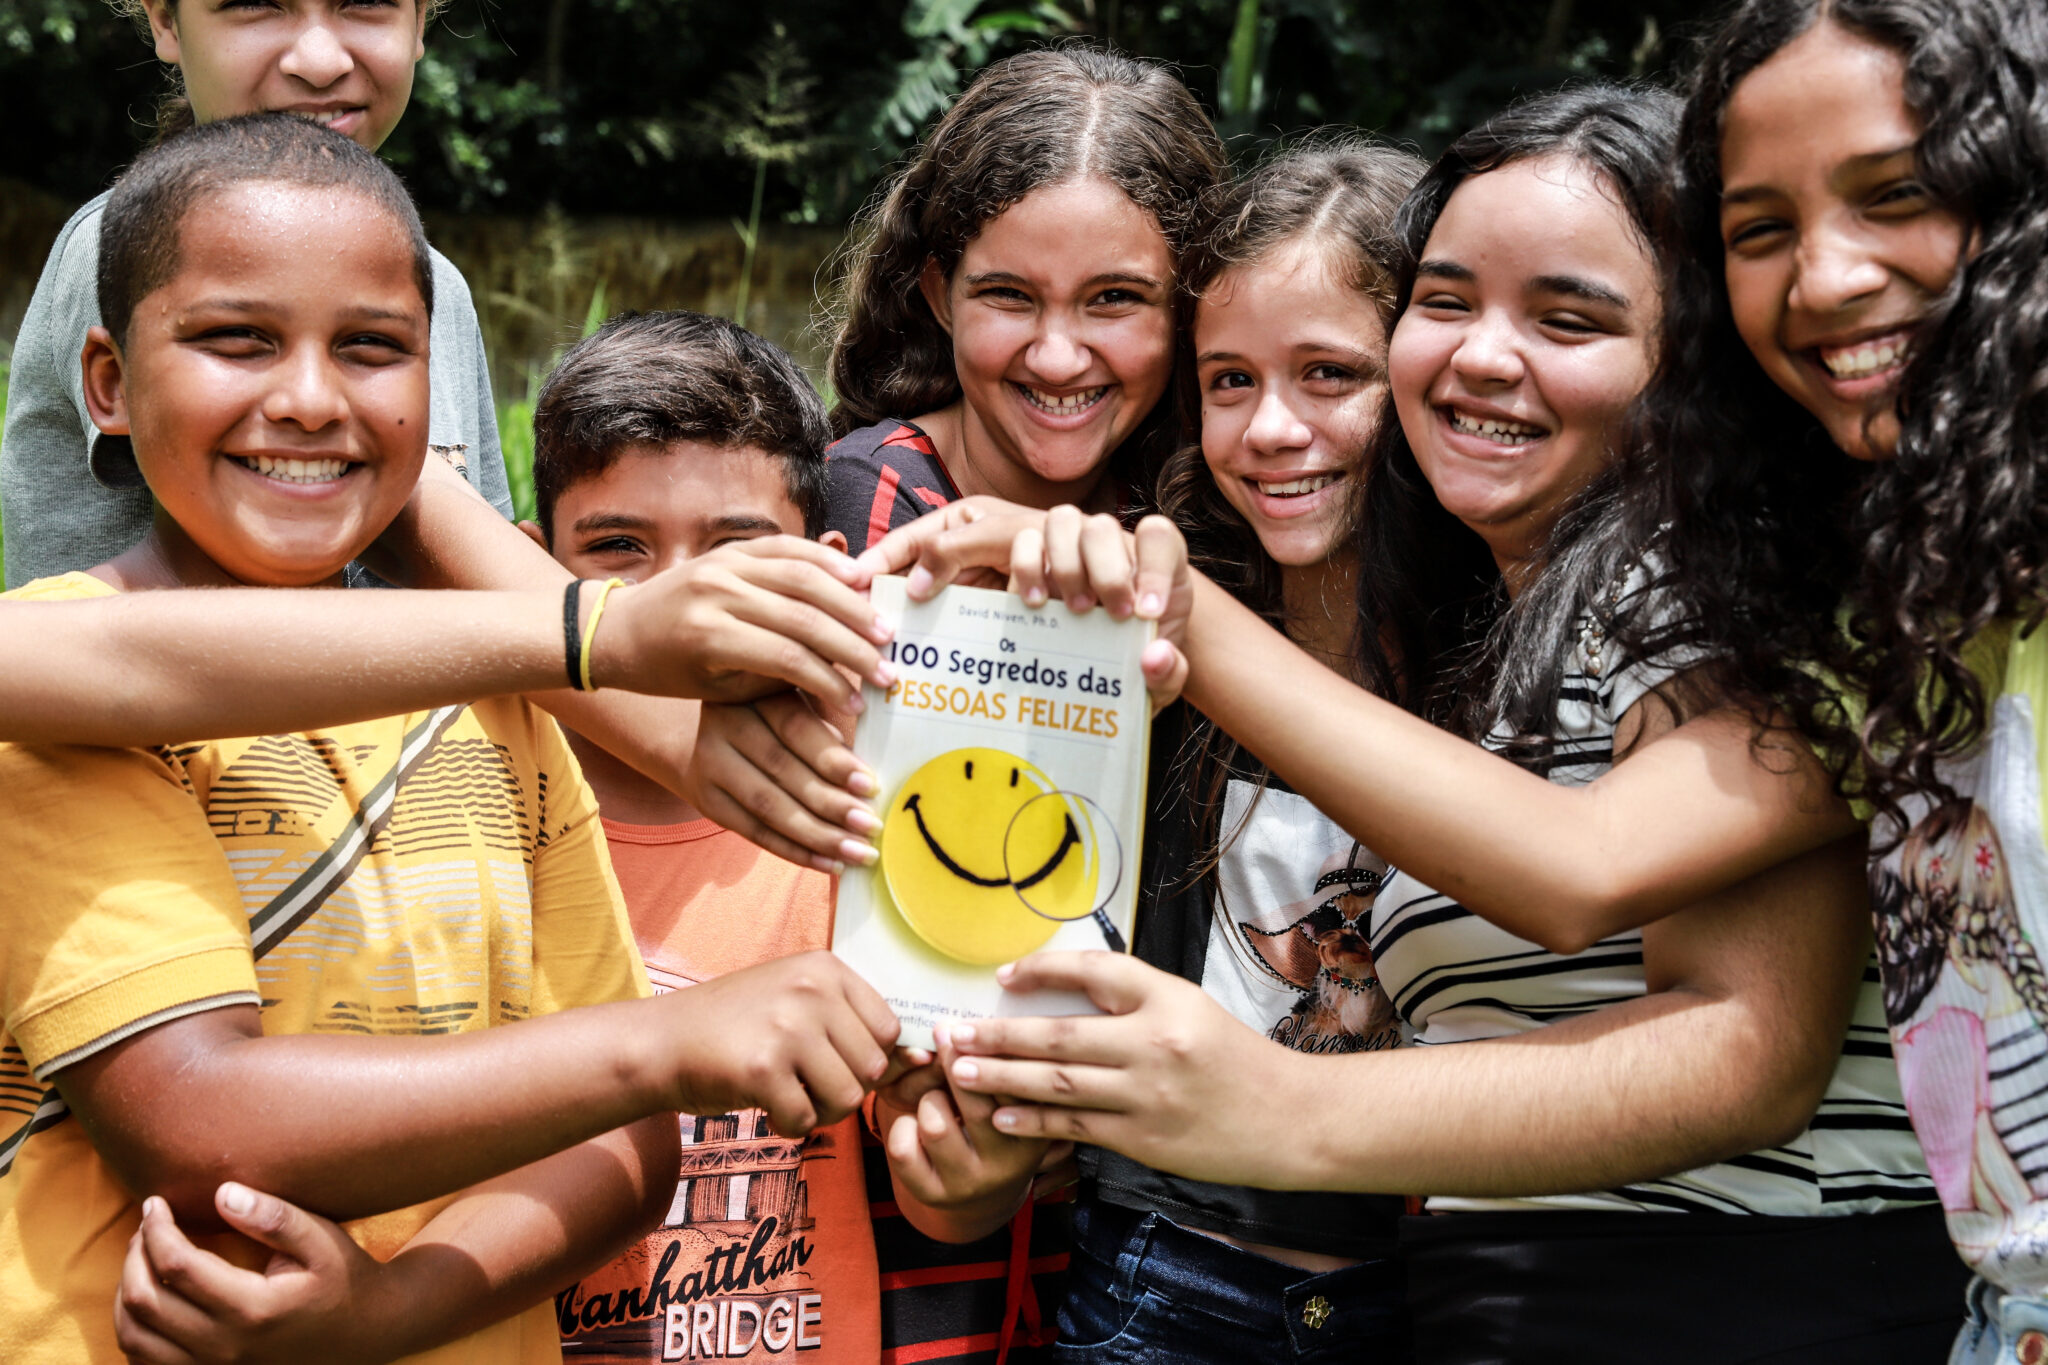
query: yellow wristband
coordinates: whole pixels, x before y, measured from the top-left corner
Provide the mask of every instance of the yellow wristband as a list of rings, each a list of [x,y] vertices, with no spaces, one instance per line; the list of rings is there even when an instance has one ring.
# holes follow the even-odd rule
[[[591,675],[592,644],[608,598],[613,589],[623,585],[623,579],[613,577],[604,582],[584,627],[580,662],[582,690],[588,691],[595,690]]]

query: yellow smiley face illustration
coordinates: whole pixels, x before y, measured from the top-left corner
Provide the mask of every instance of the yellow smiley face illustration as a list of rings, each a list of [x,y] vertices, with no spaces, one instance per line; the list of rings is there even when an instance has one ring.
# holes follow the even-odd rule
[[[892,797],[881,834],[881,867],[890,894],[904,919],[930,947],[959,961],[982,965],[1005,964],[1042,946],[1065,920],[1086,917],[1093,909],[1100,874],[1092,825],[1084,806],[1062,794],[1046,774],[1026,760],[992,748],[966,748],[943,753],[916,769]]]

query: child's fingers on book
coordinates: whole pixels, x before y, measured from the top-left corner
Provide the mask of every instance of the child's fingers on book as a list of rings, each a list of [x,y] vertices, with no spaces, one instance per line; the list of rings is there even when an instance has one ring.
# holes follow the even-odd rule
[[[942,1185],[920,1141],[917,1117],[913,1111],[897,1115],[884,1136],[884,1147],[894,1175],[922,1202],[935,1202]]]
[[[712,722],[721,726],[719,750],[729,747],[747,767],[764,776],[811,815],[846,834],[862,837],[877,834],[882,824],[864,802],[846,790],[853,773],[862,769],[834,731],[798,700],[793,708],[810,717],[808,731],[802,722],[780,717],[781,729],[763,713],[744,707],[745,715],[719,716]],[[784,711],[790,709],[788,697],[775,699]],[[707,720],[715,708],[706,708]]]
[[[778,627],[773,619],[754,621],[728,619],[718,653],[721,663],[727,671],[707,688],[704,699],[729,703],[743,702],[781,689],[760,684],[762,679],[772,679],[816,696],[825,704],[854,712],[864,707],[859,686],[834,666],[835,660],[812,651],[810,643]],[[871,678],[881,675],[873,669],[863,676]],[[876,669],[882,667],[876,654]]]
[[[812,604],[764,591],[732,603],[730,622],[734,633],[721,639],[720,659],[730,667],[783,680],[837,708],[853,712],[861,711],[860,678],[885,688],[895,678],[875,644]]]
[[[974,1092],[948,1085],[948,1093],[964,1124],[971,1128],[978,1126],[985,1129],[996,1106],[992,1099]],[[949,1076],[959,1055],[948,1034],[939,1038],[939,1070],[943,1076]]]
[[[1123,1108],[1130,1077],[1124,1068],[1078,1062],[1041,1060],[1008,1056],[963,1058],[948,1072],[956,1087],[1001,1097],[1006,1103],[1020,1102],[1104,1110]]]
[[[894,631],[876,612],[868,596],[804,561],[784,557],[756,558],[736,562],[745,567],[734,576],[752,587],[771,596],[805,604],[840,623],[872,646],[886,641]]]
[[[1128,1149],[1115,1141],[1120,1115],[1104,1111],[1069,1107],[1057,1104],[1035,1104],[1013,1099],[997,1109],[992,1121],[994,1126],[1007,1136],[1021,1140],[1038,1140],[1092,1144],[1128,1153]]]
[[[864,978],[828,954],[820,954],[839,967],[845,985],[846,999],[880,1048],[893,1048],[901,1033],[901,1023],[884,997]],[[878,1077],[886,1073],[884,1068],[877,1068],[873,1075]]]
[[[851,1062],[833,1042],[820,1037],[799,1049],[795,1069],[814,1110],[813,1126],[829,1125],[857,1110],[869,1087],[868,1075],[859,1062]]]
[[[918,1139],[933,1165],[950,1184],[957,1184],[958,1178],[972,1163],[973,1153],[951,1093],[944,1090],[932,1090],[921,1097],[916,1112]]]
[[[1045,563],[1045,539],[1042,526],[1027,525],[1018,531],[1011,544],[1008,590],[1020,596],[1030,607],[1043,606],[1049,597],[1048,579]]]
[[[1052,508],[1044,517],[1044,532],[1046,539],[1046,559],[1051,575],[1054,592],[1075,611],[1087,610],[1095,602],[1088,589],[1087,574],[1081,547],[1081,539],[1085,518],[1078,508],[1070,504]]]
[[[933,1090],[945,1088],[946,1082],[943,1070],[937,1064],[928,1063],[909,1067],[877,1086],[878,1092],[889,1105],[906,1113],[913,1112],[923,1095]]]
[[[771,799],[765,793],[771,790],[788,804],[775,809],[788,835],[749,810],[746,800],[729,789],[709,784],[698,793],[702,814],[779,858],[834,875],[842,868],[841,854],[847,839],[845,832],[828,825],[802,811],[796,803],[764,780],[761,784],[764,801]]]
[[[1151,514],[1141,520],[1134,534],[1136,563],[1136,607],[1138,615],[1147,619],[1160,619],[1169,630],[1180,624],[1163,620],[1168,608],[1175,600],[1175,584],[1184,578],[1187,570],[1187,551],[1184,537],[1172,520],[1162,515]]]
[[[816,712],[802,694],[786,693],[762,699],[752,707],[757,717],[781,744],[834,789],[854,790],[856,776],[865,777],[866,795],[875,791],[873,775],[847,745],[844,734]]]
[[[1134,564],[1128,535],[1114,517],[1107,514],[1096,514],[1085,519],[1080,536],[1080,548],[1090,596],[1101,603],[1116,619],[1127,619],[1135,609]]]
[[[999,969],[998,979],[1008,991],[1064,990],[1084,992],[1098,1008],[1112,1015],[1129,1013],[1147,1002],[1151,988],[1173,978],[1127,955],[1100,950],[1051,950],[1031,954]],[[1071,1018],[1063,1020],[1021,1018],[977,1021],[967,1035],[955,1034],[963,1051],[981,1052],[1002,1051],[988,1041],[994,1037],[1022,1037],[1021,1025],[1058,1025],[1069,1028],[1083,1021]]]

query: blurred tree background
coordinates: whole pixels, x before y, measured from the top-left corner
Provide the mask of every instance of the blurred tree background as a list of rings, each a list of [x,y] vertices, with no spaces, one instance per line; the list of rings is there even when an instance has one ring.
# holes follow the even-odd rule
[[[1589,75],[1660,80],[1683,57],[1686,30],[1704,16],[1703,0],[757,0],[453,0],[431,27],[410,110],[385,150],[421,199],[434,240],[468,275],[483,318],[501,398],[517,405],[556,346],[611,307],[692,306],[736,315],[818,363],[812,320],[825,269],[850,217],[976,68],[1009,52],[1055,40],[1088,39],[1175,64],[1245,160],[1279,136],[1327,124],[1355,125],[1432,151],[1511,97]],[[0,148],[0,337],[11,338],[51,237],[76,205],[105,187],[148,136],[166,75],[134,28],[100,0],[0,0],[0,118],[13,131]]]

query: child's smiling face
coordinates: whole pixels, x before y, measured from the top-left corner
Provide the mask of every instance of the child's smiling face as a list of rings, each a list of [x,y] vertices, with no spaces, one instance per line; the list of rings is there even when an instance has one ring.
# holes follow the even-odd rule
[[[1917,327],[1949,284],[1965,246],[1966,230],[1960,217],[1936,204],[1915,176],[1920,124],[1904,99],[1904,59],[1891,48],[1823,20],[1761,64],[1736,86],[1723,117],[1721,226],[1730,306],[1737,329],[1769,377],[1820,420],[1840,449],[1857,458],[1883,458],[1897,443],[1898,423],[1892,399]]]
[[[149,17],[158,59],[177,66],[196,119],[201,122],[259,112],[290,112],[308,115],[374,151],[392,132],[408,102],[416,64],[423,54],[424,10],[416,0],[149,0]]]
[[[929,304],[953,340],[955,364],[968,420],[992,454],[1011,469],[982,475],[999,493],[1021,500],[1037,494],[1074,496],[1074,485],[1090,482],[1164,395],[1173,368],[1173,256],[1158,222],[1111,182],[1084,177],[1036,189],[984,225],[966,246],[949,279],[930,266],[920,284]]]
[[[1390,384],[1403,428],[1418,464],[1444,507],[1485,539],[1503,570],[1536,556],[1563,506],[1610,461],[1623,414],[1649,377],[1662,300],[1657,268],[1627,211],[1602,176],[1569,156],[1552,155],[1519,161],[1465,180],[1450,196],[1424,248],[1409,306],[1394,328],[1389,351]]]
[[[155,547],[181,581],[304,587],[330,581],[388,525],[409,497],[424,458],[428,415],[428,311],[415,278],[413,247],[405,228],[372,199],[350,189],[245,181],[204,197],[185,212],[175,274],[137,302],[119,349],[104,328],[93,328],[85,353],[87,400],[102,431],[130,434],[137,461],[158,502]]]
[[[1201,440],[1205,462],[1221,493],[1257,533],[1265,553],[1284,566],[1320,565],[1344,548],[1354,481],[1385,397],[1386,335],[1375,301],[1343,278],[1335,253],[1299,240],[1282,246],[1265,259],[1226,271],[1201,295],[1194,323],[1197,377],[1202,397]]]

